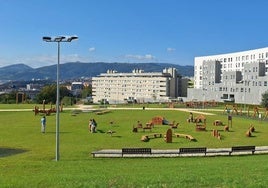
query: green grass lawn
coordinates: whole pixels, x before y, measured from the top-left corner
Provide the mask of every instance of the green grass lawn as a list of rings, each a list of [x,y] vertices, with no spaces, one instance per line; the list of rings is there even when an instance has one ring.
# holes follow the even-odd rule
[[[73,116],[71,111],[65,111],[60,114],[60,161],[55,162],[55,113],[47,117],[47,134],[40,133],[41,129],[40,121],[41,115],[35,116],[33,112],[0,112],[0,187],[263,187],[267,187],[268,159],[267,155],[228,156],[216,157],[156,158],[92,158],[91,151],[102,149],[120,149],[124,147],[150,147],[154,149],[177,149],[181,147],[194,147],[205,146],[209,148],[215,148],[230,147],[236,145],[254,145],[259,146],[268,145],[268,122],[241,117],[233,117],[233,124],[230,132],[224,132],[222,127],[218,127],[222,136],[221,141],[211,136],[211,130],[216,127],[212,125],[215,118],[227,123],[227,116],[219,112],[211,112],[217,115],[207,116],[207,132],[195,132],[195,125],[185,122],[189,114],[185,112],[165,110],[146,110],[136,109],[134,110],[114,110],[103,115],[97,115],[93,112],[79,113]],[[174,132],[189,134],[196,138],[197,142],[191,142],[183,138],[173,138],[173,143],[165,143],[163,138],[152,139],[148,142],[140,141],[141,136],[148,133],[141,132],[133,133],[132,128],[139,119],[145,125],[152,117],[162,115],[169,120],[179,122],[181,126]],[[88,132],[88,122],[89,118],[95,118],[98,123],[98,132],[93,134]],[[244,135],[251,123],[257,128],[252,137],[248,138]],[[167,126],[158,125],[153,128],[152,132],[166,133]],[[105,133],[111,129],[117,132],[112,136]],[[0,107],[0,109],[7,108],[11,109],[11,107]],[[24,107],[20,106],[21,110],[29,107]],[[115,122],[111,127],[110,121]]]

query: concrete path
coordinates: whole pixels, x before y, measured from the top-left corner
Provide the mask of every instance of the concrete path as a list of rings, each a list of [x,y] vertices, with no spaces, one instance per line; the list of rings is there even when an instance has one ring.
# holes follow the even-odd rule
[[[208,148],[206,154],[204,153],[181,154],[180,154],[178,149],[170,149],[166,150],[158,149],[152,149],[152,154],[132,154],[126,155],[125,153],[124,157],[188,157],[215,156],[221,156],[248,155],[252,155],[252,151],[248,151],[234,152],[230,154],[231,148]],[[94,153],[94,157],[104,157],[109,158],[118,157],[122,157],[122,150],[120,149],[102,149],[104,150],[95,151]],[[257,146],[255,151],[254,154],[268,154],[268,146]]]

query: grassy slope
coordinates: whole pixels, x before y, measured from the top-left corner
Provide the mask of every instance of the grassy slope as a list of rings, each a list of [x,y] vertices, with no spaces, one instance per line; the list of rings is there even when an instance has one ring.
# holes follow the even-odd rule
[[[0,187],[179,187],[188,187],[192,186],[199,187],[265,187],[267,182],[268,162],[267,155],[220,157],[174,158],[139,159],[93,159],[90,155],[91,151],[99,149],[130,147],[172,148],[202,146],[213,147],[229,147],[235,145],[268,145],[268,139],[267,135],[268,129],[267,122],[259,122],[254,120],[234,117],[232,131],[227,133],[222,131],[223,139],[219,140],[211,136],[211,132],[194,132],[194,125],[186,122],[188,114],[184,112],[164,111],[134,110],[130,111],[124,110],[118,110],[104,115],[98,116],[93,113],[83,113],[73,116],[67,111],[60,114],[60,151],[61,157],[59,162],[55,162],[55,115],[47,116],[47,132],[44,136],[40,132],[40,116],[34,116],[33,112],[0,112],[0,147],[1,151],[0,160]],[[140,136],[147,133],[131,133],[132,127],[139,120],[144,123],[150,120],[150,118],[159,114],[170,120],[175,120],[181,124],[176,132],[191,134],[196,138],[198,142],[191,142],[182,138],[174,138],[173,143],[167,144],[161,139],[153,139],[146,143],[140,141]],[[87,124],[89,118],[95,118],[98,123],[98,133],[94,134],[88,133]],[[220,119],[226,123],[226,116],[219,115],[215,116],[207,116],[207,130],[215,128],[212,124],[213,120]],[[245,137],[245,132],[251,123],[255,125],[257,131],[252,138]],[[115,122],[112,128],[116,133],[112,138],[104,132],[110,129],[110,120]],[[156,126],[153,131],[164,133],[166,130],[166,126]],[[6,148],[15,150],[5,150],[5,156],[3,153]]]

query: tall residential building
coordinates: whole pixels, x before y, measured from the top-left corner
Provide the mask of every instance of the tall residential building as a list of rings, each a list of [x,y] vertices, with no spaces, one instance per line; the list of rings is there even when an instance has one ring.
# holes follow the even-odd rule
[[[261,48],[259,49],[249,50],[240,52],[216,55],[199,57],[195,57],[194,89],[188,89],[188,100],[214,100],[219,102],[230,101],[234,101],[235,103],[260,104],[262,96],[262,94],[268,91],[267,83],[268,79],[268,48]]]
[[[176,68],[168,68],[163,70],[163,72],[144,72],[143,70],[137,69],[134,70],[130,73],[119,73],[113,70],[108,70],[107,73],[103,73],[96,77],[92,77],[92,88],[93,102],[98,103],[102,101],[106,101],[112,104],[131,102],[143,103],[144,102],[167,102],[171,99],[177,98],[181,92],[181,76],[177,72]]]

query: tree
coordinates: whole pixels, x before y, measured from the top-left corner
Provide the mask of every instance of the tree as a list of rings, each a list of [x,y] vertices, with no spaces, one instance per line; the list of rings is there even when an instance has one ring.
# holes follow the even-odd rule
[[[62,104],[67,105],[73,105],[74,100],[73,97],[70,97],[67,96],[63,97],[62,101],[61,99]]]
[[[262,100],[261,105],[266,108],[268,107],[268,93],[266,90],[266,92],[262,94]]]
[[[12,104],[16,103],[16,91],[11,91],[13,92],[7,93],[0,95],[0,103],[5,104]]]
[[[42,103],[44,99],[45,101],[45,103],[49,103],[56,104],[57,91],[57,87],[54,83],[53,85],[50,85],[43,87],[39,94],[37,95],[36,100],[37,103]],[[70,97],[72,96],[70,92],[66,87],[62,86],[60,86],[60,101],[66,96]]]
[[[82,98],[86,98],[87,97],[92,96],[92,85],[90,85],[88,86],[83,88],[82,93]]]

